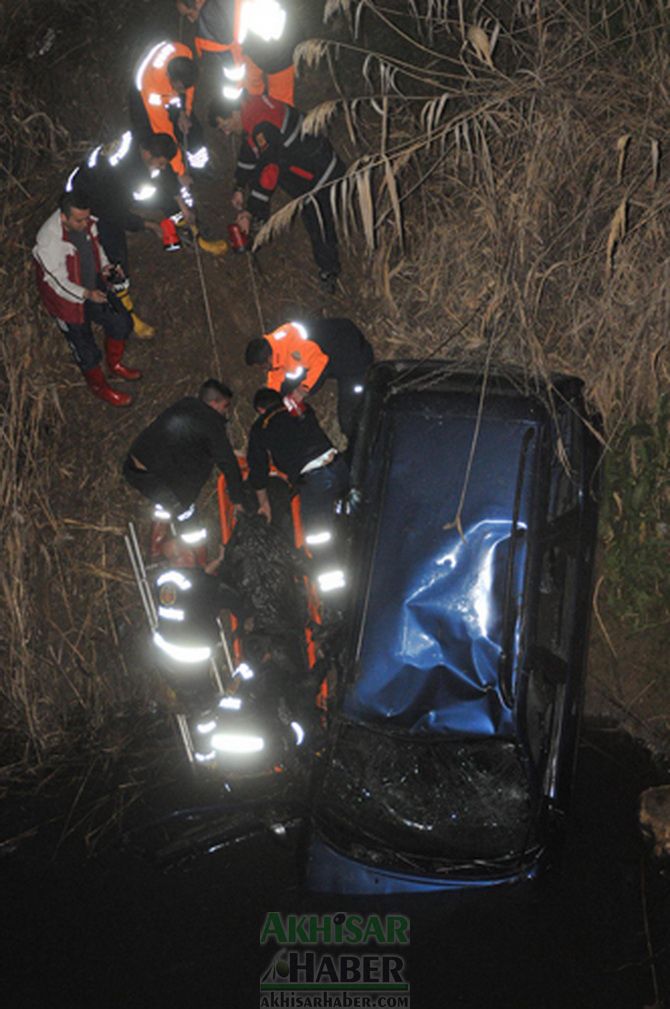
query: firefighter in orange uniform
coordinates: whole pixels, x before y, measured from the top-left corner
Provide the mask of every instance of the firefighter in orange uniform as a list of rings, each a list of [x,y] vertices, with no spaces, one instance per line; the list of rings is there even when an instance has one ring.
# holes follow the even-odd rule
[[[304,326],[297,322],[289,322],[261,338],[249,342],[245,358],[247,364],[258,364],[267,369],[266,387],[281,392],[285,382],[293,388],[292,397],[299,402],[312,391],[329,362],[329,358],[314,341],[309,339],[309,334]]]
[[[361,411],[367,371],[374,359],[373,349],[361,331],[351,320],[343,318],[315,318],[306,323],[288,322],[263,337],[250,340],[245,351],[245,364],[257,366],[267,372],[266,384],[269,388],[278,391],[289,398],[288,408],[299,408],[303,399],[316,393],[328,379],[333,379],[337,382],[338,421],[343,432],[352,444]]]
[[[189,20],[196,23],[195,49],[201,59],[204,53],[221,55],[223,63],[223,94],[232,98],[239,96],[243,88],[250,95],[267,94],[290,105],[294,105],[295,71],[293,65],[293,52],[297,39],[298,18],[292,13],[289,21],[287,9],[291,0],[226,0],[177,0],[177,10]]]
[[[162,41],[151,47],[140,60],[130,94],[129,109],[133,132],[139,142],[150,133],[166,133],[175,139],[178,149],[170,164],[183,186],[189,187],[192,181],[190,171],[204,168],[208,161],[208,152],[203,139],[203,131],[193,113],[194,87],[197,75],[197,68],[189,48],[180,42]],[[182,150],[186,155],[187,164],[185,164]]]

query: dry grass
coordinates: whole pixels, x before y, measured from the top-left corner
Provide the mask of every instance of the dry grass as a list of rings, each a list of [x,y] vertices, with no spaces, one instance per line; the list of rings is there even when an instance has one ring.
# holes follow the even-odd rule
[[[542,377],[559,370],[582,376],[591,402],[603,415],[608,433],[647,412],[670,379],[668,280],[670,182],[663,168],[660,140],[670,128],[667,41],[670,22],[664,4],[632,2],[512,2],[496,5],[497,19],[475,2],[395,4],[373,0],[329,0],[327,15],[345,14],[351,39],[309,41],[298,48],[298,61],[312,67],[336,52],[348,68],[337,83],[340,97],[310,111],[305,132],[320,132],[341,112],[348,132],[357,141],[359,154],[331,194],[344,236],[358,246],[365,241],[375,282],[387,305],[376,339],[384,352],[415,355],[417,347],[428,353],[478,305],[481,311],[456,342],[441,348],[453,361],[481,367],[488,347],[487,333],[496,333],[496,357]],[[294,209],[289,205],[268,225],[261,241],[289,223]],[[357,61],[362,72],[357,78],[346,61]]]
[[[44,5],[24,0],[5,15],[0,88],[0,148],[3,152],[1,180],[3,244],[0,253],[2,339],[0,343],[0,527],[1,533],[0,606],[0,726],[4,743],[0,758],[4,777],[27,766],[39,766],[51,753],[64,751],[76,740],[95,738],[117,714],[136,702],[140,689],[125,675],[120,652],[113,664],[100,660],[118,645],[117,625],[130,595],[124,587],[131,581],[122,554],[119,517],[111,511],[109,474],[102,468],[73,468],[61,451],[69,436],[60,399],[69,386],[55,383],[50,373],[48,347],[57,339],[36,302],[30,252],[35,233],[62,179],[87,142],[73,139],[54,117],[59,113],[39,97],[49,91],[40,59],[29,54],[46,39],[47,28],[72,13],[91,19],[90,4],[75,0],[59,4],[45,21]],[[90,523],[68,516],[68,509],[60,506],[66,497],[89,503]],[[67,372],[69,384],[77,379]]]
[[[623,424],[645,413],[669,380],[667,334],[670,330],[668,180],[661,143],[670,126],[666,4],[622,2],[611,19],[606,1],[527,0],[496,5],[499,22],[469,0],[383,0],[328,0],[328,14],[343,19],[351,34],[301,47],[300,60],[329,63],[337,95],[309,115],[307,129],[340,128],[353,158],[347,177],[332,190],[343,236],[356,257],[365,243],[369,280],[359,297],[369,305],[369,333],[379,354],[417,356],[439,349],[455,363],[482,368],[495,343],[495,360],[520,365],[532,376],[559,370],[579,374],[611,437]],[[137,605],[120,537],[126,502],[115,466],[74,466],[60,449],[68,436],[60,399],[79,378],[61,367],[56,385],[44,363],[45,320],[36,306],[28,253],[47,202],[85,144],[83,136],[71,137],[43,98],[49,92],[25,48],[26,25],[41,25],[46,7],[40,0],[22,0],[5,19],[0,86],[3,218],[0,371],[2,437],[0,441],[0,527],[2,531],[0,727],[7,741],[2,766],[36,765],[83,737],[107,754],[127,745],[112,724],[114,716],[143,700],[142,687],[124,669],[117,629],[137,618]],[[94,19],[99,6],[86,0],[61,0],[56,9]],[[297,208],[289,205],[272,220],[260,240],[289,225]],[[133,5],[122,1],[114,15],[130,18]],[[85,503],[75,510],[63,505],[67,494]]]

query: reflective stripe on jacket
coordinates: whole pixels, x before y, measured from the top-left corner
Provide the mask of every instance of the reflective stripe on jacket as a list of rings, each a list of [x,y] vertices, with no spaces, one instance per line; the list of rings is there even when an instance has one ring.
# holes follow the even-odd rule
[[[266,383],[269,388],[279,391],[285,379],[298,382],[308,391],[315,385],[329,362],[329,358],[314,341],[310,340],[308,331],[302,324],[288,322],[265,337],[272,349],[271,369],[268,374]]]
[[[249,98],[242,106],[242,123],[244,138],[240,149],[235,176],[236,185],[241,188],[250,187],[247,209],[261,220],[268,219],[271,198],[278,185],[292,197],[300,196],[341,175],[345,167],[326,138],[301,137],[303,117],[296,109],[276,99],[262,96]]]
[[[135,78],[135,85],[141,96],[153,133],[166,133],[177,140],[170,112],[184,111],[188,116],[192,112],[195,87],[188,88],[183,96],[175,92],[168,75],[168,67],[171,60],[177,57],[193,58],[190,48],[182,43],[163,41],[152,47],[143,57],[138,67]],[[186,170],[180,149],[170,163],[177,176],[185,174]]]

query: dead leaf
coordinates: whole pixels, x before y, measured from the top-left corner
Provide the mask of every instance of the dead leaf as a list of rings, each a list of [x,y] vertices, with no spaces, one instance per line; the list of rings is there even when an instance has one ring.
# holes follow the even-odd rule
[[[626,233],[627,205],[627,200],[624,196],[614,215],[611,223],[607,242],[606,257],[606,276],[610,277],[613,271],[614,259],[614,251],[616,247],[623,239]]]
[[[651,142],[651,150],[652,172],[650,183],[650,188],[654,189],[658,180],[659,174],[660,148],[659,141],[654,138]]]
[[[617,181],[618,183],[622,182],[625,159],[628,146],[631,139],[631,134],[624,134],[619,137],[617,141],[616,148],[618,152],[617,177]]]
[[[494,69],[491,46],[489,38],[486,32],[480,26],[469,26],[467,33],[468,41],[472,44],[477,56],[490,67]]]

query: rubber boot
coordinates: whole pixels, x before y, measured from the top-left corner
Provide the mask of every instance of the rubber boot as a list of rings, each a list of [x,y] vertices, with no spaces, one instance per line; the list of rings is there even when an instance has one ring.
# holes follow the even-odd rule
[[[107,382],[100,366],[82,372],[92,394],[113,406],[122,407],[130,405],[132,398],[129,394],[112,389]]]
[[[191,231],[200,248],[204,251],[215,256],[224,256],[229,250],[229,244],[225,239],[213,240],[207,240],[201,234],[197,225],[193,225]]]
[[[229,244],[225,239],[213,240],[204,239],[200,233],[197,238],[198,244],[203,251],[215,256],[224,256],[229,250]]]
[[[132,298],[128,289],[118,295],[125,309],[130,313],[133,324],[134,333],[137,338],[143,340],[153,339],[155,335],[155,328],[142,320],[134,311],[134,304]]]
[[[138,370],[125,367],[121,362],[125,349],[126,341],[107,337],[105,344],[107,364],[109,372],[120,378],[129,381],[135,381],[141,379],[142,373]]]

